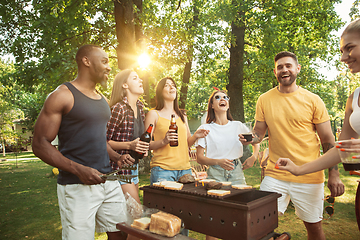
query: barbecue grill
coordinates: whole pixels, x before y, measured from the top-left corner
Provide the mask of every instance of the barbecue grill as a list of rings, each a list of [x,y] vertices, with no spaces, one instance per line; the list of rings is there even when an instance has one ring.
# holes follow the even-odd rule
[[[229,186],[221,188],[225,190],[231,190],[230,194],[221,197],[208,195],[205,187],[200,184],[196,187],[194,183],[184,184],[183,190],[169,190],[154,186],[145,186],[140,189],[144,192],[143,201],[143,205],[150,208],[154,208],[176,215],[182,219],[185,228],[191,230],[223,239],[237,239],[258,240],[270,235],[278,225],[278,219],[277,198],[281,196],[280,194],[252,189],[234,189]]]

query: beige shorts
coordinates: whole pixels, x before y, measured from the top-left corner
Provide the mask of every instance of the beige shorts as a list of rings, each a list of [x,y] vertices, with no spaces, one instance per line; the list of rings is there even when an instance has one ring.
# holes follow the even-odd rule
[[[71,240],[85,240],[94,239],[95,230],[98,232],[117,232],[116,224],[127,220],[125,199],[119,183],[116,181],[106,181],[106,183],[94,185],[73,184],[63,185],[57,184],[57,190],[62,226],[62,239]]]
[[[283,195],[278,199],[278,211],[282,213],[285,212],[290,201],[291,200],[295,207],[295,213],[302,221],[310,223],[316,223],[322,220],[323,216],[324,198],[324,183],[316,184],[312,184],[298,183],[279,180],[268,176],[266,176],[261,183],[260,190],[274,192],[276,192]]]

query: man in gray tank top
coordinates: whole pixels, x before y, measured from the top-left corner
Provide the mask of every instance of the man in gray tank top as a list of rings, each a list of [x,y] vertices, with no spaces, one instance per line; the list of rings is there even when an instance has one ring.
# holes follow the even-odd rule
[[[107,232],[108,239],[126,239],[126,235],[116,229],[116,223],[126,221],[126,210],[125,199],[118,181],[105,181],[99,176],[111,172],[110,160],[115,162],[120,166],[127,164],[132,165],[134,160],[129,154],[121,155],[112,150],[106,141],[106,125],[110,117],[110,110],[106,99],[94,89],[97,83],[106,84],[110,70],[108,57],[105,51],[96,45],[85,45],[80,47],[76,55],[76,60],[78,67],[78,74],[75,80],[61,85],[48,96],[36,122],[32,147],[35,155],[51,166],[57,167],[60,171],[57,182],[57,190],[62,226],[62,238],[67,240],[94,239],[94,232]],[[50,144],[55,138],[57,134],[59,138],[59,151]]]

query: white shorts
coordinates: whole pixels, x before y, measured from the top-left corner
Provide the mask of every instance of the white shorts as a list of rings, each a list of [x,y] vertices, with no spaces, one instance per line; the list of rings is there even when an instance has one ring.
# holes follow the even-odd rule
[[[119,183],[116,181],[106,181],[106,183],[94,185],[73,184],[63,185],[57,184],[57,190],[62,226],[62,239],[71,240],[85,240],[94,239],[95,230],[98,232],[113,232],[120,231],[116,228],[116,224],[127,220],[125,199]]]
[[[323,216],[323,210],[324,202],[323,204],[324,194],[324,183],[318,184],[310,184],[290,182],[275,179],[266,175],[260,186],[260,190],[274,192],[276,192],[283,195],[278,199],[278,212],[284,213],[286,210],[290,200],[291,200],[295,207],[295,213],[302,221],[310,223],[316,223],[322,220]]]

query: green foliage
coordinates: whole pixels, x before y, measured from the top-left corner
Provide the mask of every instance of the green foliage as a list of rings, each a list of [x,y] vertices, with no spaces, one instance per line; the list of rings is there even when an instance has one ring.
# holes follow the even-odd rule
[[[10,1],[0,4],[1,21],[0,22],[0,33],[5,39],[0,44],[1,53],[12,53],[16,60],[16,66],[18,82],[28,89],[33,91],[36,86],[41,85],[41,90],[48,93],[55,89],[61,83],[74,79],[76,72],[76,65],[74,59],[75,54],[78,47],[84,44],[97,44],[103,46],[105,50],[114,49],[116,42],[114,28],[114,20],[111,9],[113,8],[112,2],[106,1],[68,1],[43,1],[39,2],[25,1]]]
[[[13,129],[13,120],[20,119],[24,117],[23,113],[17,106],[14,100],[17,95],[15,94],[17,86],[11,81],[14,71],[14,65],[10,63],[4,63],[0,60],[0,144],[14,144],[16,143],[15,139],[19,139],[22,135],[22,134],[14,130]]]
[[[319,94],[328,106],[333,106],[335,99],[328,89],[329,83],[316,72],[318,59],[328,61],[338,49],[337,40],[330,32],[343,26],[334,10],[334,5],[341,0],[282,1],[226,0],[218,1],[194,0],[188,1],[168,0],[164,1],[146,0],[143,4],[142,13],[136,23],[141,24],[148,52],[152,60],[147,73],[150,89],[150,100],[155,94],[155,86],[157,81],[166,76],[170,76],[176,79],[179,91],[183,83],[181,81],[186,61],[193,61],[186,108],[190,118],[198,117],[206,108],[207,100],[214,86],[225,89],[228,83],[229,63],[229,47],[235,42],[231,30],[231,24],[245,24],[245,52],[242,59],[244,63],[243,92],[230,97],[244,99],[245,120],[250,122],[254,118],[256,100],[261,94],[278,84],[272,72],[274,55],[281,50],[293,51],[298,55],[302,70],[298,78],[298,84]],[[0,4],[0,37],[0,54],[12,53],[16,60],[11,78],[23,92],[16,90],[24,96],[20,98],[23,104],[18,104],[25,114],[30,128],[33,124],[35,119],[46,96],[63,82],[73,80],[76,76],[76,65],[74,59],[77,48],[84,44],[91,43],[101,45],[109,54],[113,65],[110,80],[117,73],[116,52],[117,45],[115,28],[114,3],[110,1],[77,1],[73,0],[63,1],[43,1],[37,2],[27,0],[23,1],[8,1]],[[104,89],[98,87],[100,91],[109,98],[112,88]],[[197,18],[195,26],[193,17]],[[112,86],[112,81],[107,85]],[[359,3],[355,1],[354,6]]]

